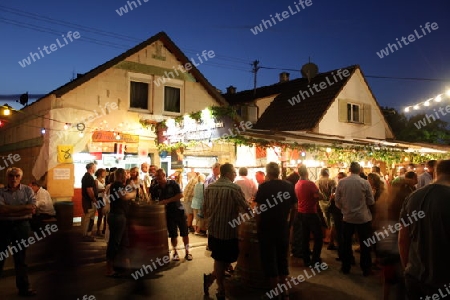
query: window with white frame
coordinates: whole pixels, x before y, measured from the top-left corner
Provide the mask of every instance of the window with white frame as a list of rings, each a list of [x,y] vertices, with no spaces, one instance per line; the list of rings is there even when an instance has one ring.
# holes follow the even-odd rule
[[[178,114],[181,113],[181,89],[177,87],[169,86],[165,86],[164,89],[164,112],[174,113]]]
[[[351,103],[347,103],[347,121],[349,122],[358,123],[362,123],[361,108],[362,107],[358,104]]]
[[[147,110],[149,109],[149,83],[131,80],[130,83],[130,108],[133,108]]]

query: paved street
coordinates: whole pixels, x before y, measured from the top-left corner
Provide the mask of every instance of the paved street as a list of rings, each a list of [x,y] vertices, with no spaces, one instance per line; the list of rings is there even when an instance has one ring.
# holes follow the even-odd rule
[[[34,299],[81,299],[85,295],[92,295],[99,299],[215,299],[216,284],[210,288],[210,297],[203,297],[202,282],[202,274],[211,272],[213,260],[205,255],[206,238],[190,235],[194,260],[190,261],[170,262],[164,270],[153,272],[139,282],[132,279],[114,279],[103,276],[105,269],[105,262],[100,262],[87,264],[71,263],[72,259],[66,256],[62,256],[61,264],[53,265],[48,268],[38,268],[30,272],[30,280],[39,293]],[[350,276],[339,273],[340,264],[334,260],[336,252],[326,250],[324,246],[322,258],[330,268],[291,288],[291,299],[331,299],[335,300],[344,299],[380,299],[381,293],[381,286],[379,278],[379,271],[370,277],[363,277],[359,267],[353,267]],[[236,276],[227,281],[229,299],[259,299],[265,291],[250,289],[240,284],[240,280]],[[14,276],[8,276],[0,279],[0,299],[17,299]],[[311,275],[311,269],[302,267],[299,260],[291,259],[291,276],[305,275],[305,270]],[[74,244],[66,243],[69,247],[73,248]],[[102,244],[101,240],[94,244]],[[356,255],[357,262],[360,256]],[[181,251],[180,256],[184,256]]]

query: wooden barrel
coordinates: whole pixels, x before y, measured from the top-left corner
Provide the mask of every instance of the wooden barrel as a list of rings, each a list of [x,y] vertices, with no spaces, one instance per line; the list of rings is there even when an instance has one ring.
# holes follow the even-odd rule
[[[260,252],[260,248],[257,235],[256,220],[253,218],[241,224],[239,228],[239,254],[235,272],[241,283],[246,286],[251,288],[267,290],[270,286],[268,278],[265,277],[262,267]]]
[[[74,211],[74,206],[72,201],[58,201],[60,202],[55,202],[54,206],[56,214],[57,224],[59,230],[68,230],[72,229],[73,225]]]
[[[156,263],[158,258],[162,262],[165,257],[169,255],[167,227],[165,213],[165,208],[163,205],[151,204],[145,204],[139,205],[133,203],[130,208],[129,219],[129,239],[131,268],[140,269],[144,263],[144,265],[151,265],[152,261],[160,268],[161,266]]]

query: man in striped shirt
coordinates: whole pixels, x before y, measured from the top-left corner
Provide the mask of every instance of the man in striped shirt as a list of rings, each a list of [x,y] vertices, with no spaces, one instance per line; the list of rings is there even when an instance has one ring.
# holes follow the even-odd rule
[[[214,260],[214,271],[208,275],[204,274],[204,294],[209,294],[208,289],[216,278],[218,287],[217,299],[225,299],[225,292],[224,283],[225,271],[229,264],[236,261],[239,253],[238,240],[238,233],[237,226],[232,226],[232,221],[240,218],[239,212],[247,212],[250,208],[241,189],[238,185],[233,183],[236,177],[236,171],[232,164],[226,163],[220,166],[220,178],[215,182],[209,185],[205,190],[203,209],[205,217],[208,221],[208,247],[212,252],[212,256]]]

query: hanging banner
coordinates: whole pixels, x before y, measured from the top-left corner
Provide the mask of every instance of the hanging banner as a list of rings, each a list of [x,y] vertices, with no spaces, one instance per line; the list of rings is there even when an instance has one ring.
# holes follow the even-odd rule
[[[191,121],[186,120],[180,124],[177,124],[172,120],[166,122],[166,128],[159,128],[157,133],[158,139],[158,143],[162,143],[173,144],[179,142],[188,142],[192,141],[207,142],[222,137],[233,137],[245,130],[237,126],[233,126],[234,124],[233,120],[229,117],[224,116],[220,121],[211,119],[207,121],[201,122],[190,120]]]

